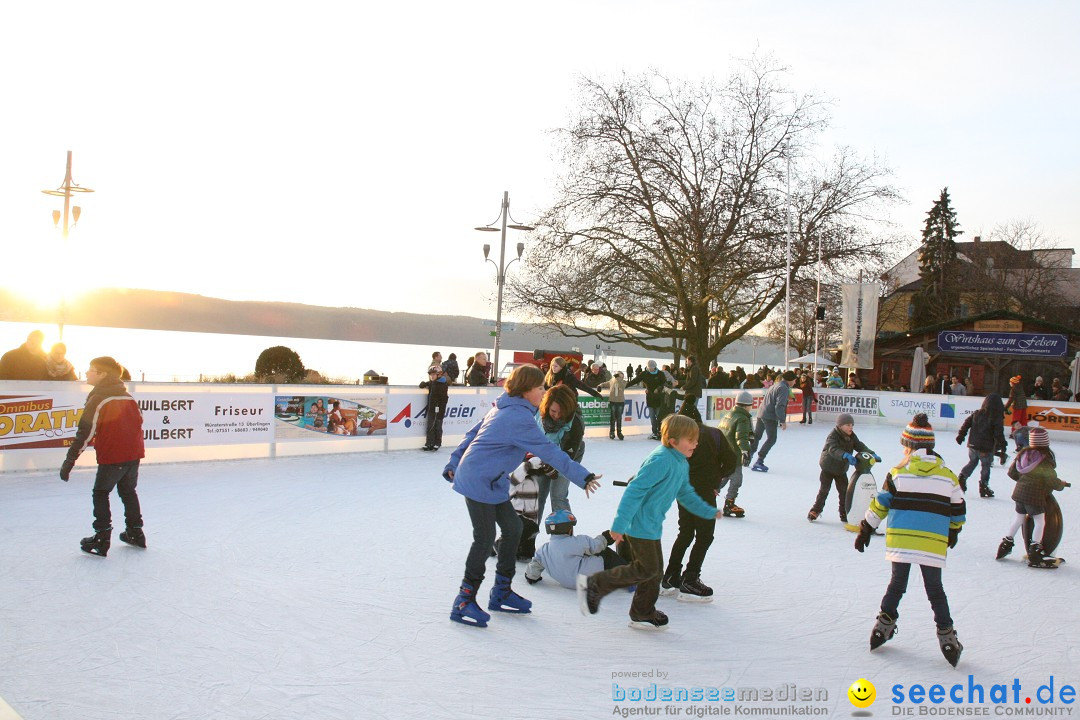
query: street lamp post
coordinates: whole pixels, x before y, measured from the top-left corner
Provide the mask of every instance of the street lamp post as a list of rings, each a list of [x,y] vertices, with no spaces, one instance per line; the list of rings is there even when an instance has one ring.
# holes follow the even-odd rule
[[[490,244],[484,244],[483,248],[485,260],[496,266],[497,272],[497,309],[494,350],[493,355],[493,367],[497,378],[499,371],[499,353],[501,341],[503,292],[506,276],[506,271],[511,264],[521,258],[525,244],[520,242],[516,244],[517,256],[506,263],[505,258],[506,231],[508,227],[515,230],[529,231],[535,229],[530,226],[514,223],[508,225],[507,220],[512,219],[509,215],[509,202],[508,191],[504,191],[500,214],[494,223],[484,226],[475,227],[478,231],[501,232],[499,260],[498,264],[489,258]],[[492,225],[502,222],[499,228]]]
[[[60,210],[52,210],[54,226],[59,226],[62,217],[63,222],[62,233],[65,256],[68,249],[69,223],[69,212],[74,221],[72,225],[77,224],[82,210],[79,206],[71,207],[71,201],[72,193],[84,193],[95,192],[91,189],[82,187],[72,182],[72,151],[68,150],[67,154],[66,171],[63,184],[55,190],[42,190],[45,194],[64,198],[64,207],[62,215]],[[62,286],[61,290],[59,336],[62,342],[66,308],[66,300],[65,291]]]

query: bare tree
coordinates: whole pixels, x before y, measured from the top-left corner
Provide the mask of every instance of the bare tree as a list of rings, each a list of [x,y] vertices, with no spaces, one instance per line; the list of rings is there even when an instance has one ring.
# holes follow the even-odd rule
[[[630,342],[654,351],[675,352],[682,345],[704,364],[765,319],[783,298],[786,275],[785,250],[790,206],[792,279],[806,279],[819,241],[826,265],[855,264],[882,256],[885,243],[870,231],[877,208],[899,197],[885,181],[888,172],[875,162],[864,162],[848,149],[838,149],[830,162],[816,163],[809,159],[812,142],[825,125],[822,105],[811,96],[795,95],[780,83],[782,71],[753,59],[724,85],[675,83],[655,73],[621,79],[608,86],[589,79],[581,81],[581,114],[561,133],[564,166],[554,205],[543,214],[523,271],[510,283],[512,303],[572,337],[594,336],[605,342]]]
[[[816,318],[817,294],[816,281],[802,281],[792,285],[789,333],[789,343],[798,357],[814,351]],[[841,297],[838,286],[823,283],[821,289],[821,300],[825,313],[818,332],[818,349],[820,355],[824,349],[839,342],[841,335]],[[783,344],[785,336],[785,314],[782,302],[765,323],[764,336]]]

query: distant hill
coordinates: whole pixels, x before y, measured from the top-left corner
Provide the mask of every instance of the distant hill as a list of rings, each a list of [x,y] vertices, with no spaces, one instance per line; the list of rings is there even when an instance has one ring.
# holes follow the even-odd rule
[[[103,289],[88,293],[66,311],[66,323],[73,325],[245,335],[476,347],[490,346],[492,327],[479,318],[390,312],[365,309],[324,307],[295,303],[227,300],[177,292],[128,289]],[[597,342],[594,338],[566,338],[540,325],[516,323],[513,331],[504,330],[503,343],[506,347],[563,349],[578,346],[588,358]],[[52,324],[57,321],[56,310],[43,310],[4,289],[0,289],[0,321]],[[782,364],[783,350],[774,343],[760,342],[756,352],[757,363]],[[749,342],[741,341],[727,347],[720,359],[747,361],[754,354]],[[620,343],[609,345],[618,356],[662,357],[631,344]]]

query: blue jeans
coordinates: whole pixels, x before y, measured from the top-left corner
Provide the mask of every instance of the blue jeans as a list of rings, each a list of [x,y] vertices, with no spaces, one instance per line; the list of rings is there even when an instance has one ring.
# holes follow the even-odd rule
[[[110,494],[115,487],[125,508],[125,520],[127,528],[143,528],[143,522],[139,500],[136,490],[140,460],[121,463],[99,465],[92,493],[94,518],[93,527],[95,531],[109,530],[112,526],[111,521]]]
[[[610,424],[610,434],[616,434],[622,438],[622,421],[625,402],[609,402]]]
[[[778,422],[774,420],[764,420],[760,418],[756,420],[755,433],[756,442],[760,442],[763,435],[767,436],[765,443],[761,445],[758,451],[758,460],[763,462],[772,447],[776,443]]]
[[[961,470],[959,474],[962,478],[966,478],[970,477],[976,466],[981,463],[980,485],[987,486],[989,482],[993,457],[993,453],[979,451],[973,448],[969,447],[969,461]]]
[[[940,628],[952,627],[953,623],[942,581],[942,568],[920,565],[925,589],[932,608],[936,625]],[[881,603],[881,610],[891,616],[894,620],[898,618],[898,605],[907,587],[911,567],[910,563],[892,562],[892,577]]]
[[[522,531],[522,522],[509,500],[496,504],[489,504],[466,498],[465,500],[473,527],[473,541],[466,560],[464,580],[475,588],[479,587],[485,577],[486,563],[496,538],[496,525],[498,525],[503,540],[499,545],[496,569],[497,573],[512,578],[516,569],[516,556]]]

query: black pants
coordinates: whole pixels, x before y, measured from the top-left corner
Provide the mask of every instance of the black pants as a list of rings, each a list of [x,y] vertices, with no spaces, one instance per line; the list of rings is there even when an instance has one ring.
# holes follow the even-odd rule
[[[699,396],[686,395],[679,410],[679,414],[689,417],[697,422],[702,422],[701,416],[697,408],[697,401]]]
[[[837,491],[839,496],[839,515],[842,520],[846,520],[847,515],[846,510],[846,496],[848,484],[846,476],[843,474],[832,473],[822,469],[819,478],[820,484],[820,488],[813,505],[813,510],[820,514],[823,510],[825,502],[831,487],[835,485]]]
[[[652,435],[660,438],[661,432],[661,423],[665,414],[664,405],[650,406],[649,406]]]
[[[445,407],[429,407],[427,412],[426,441],[428,446],[437,447],[441,446],[443,433],[443,423],[445,411]]]
[[[604,564],[604,570],[607,570],[629,564],[631,560],[632,555],[629,550],[629,544],[625,542],[618,544],[618,551],[613,551],[610,547],[604,549],[600,556]]]
[[[622,438],[622,430],[623,410],[626,402],[609,402],[610,422],[610,434],[616,434]]]
[[[99,465],[92,493],[94,518],[93,527],[96,532],[112,528],[110,501],[109,496],[115,487],[124,505],[126,526],[133,529],[143,527],[143,522],[139,500],[136,490],[140,460],[135,460],[123,463]]]
[[[482,583],[486,572],[486,562],[496,538],[496,524],[501,532],[502,540],[499,544],[496,570],[498,574],[513,578],[516,567],[516,556],[522,530],[522,522],[509,500],[496,504],[489,504],[466,498],[466,503],[473,527],[473,541],[466,560],[464,580],[475,589]]]
[[[925,589],[932,608],[936,625],[941,629],[953,626],[947,598],[942,583],[942,568],[920,565]],[[907,587],[911,567],[910,563],[893,562],[891,579],[881,603],[881,610],[891,616],[894,620],[898,618],[898,605]]]
[[[691,512],[679,505],[679,532],[674,542],[668,566],[681,565],[685,552],[693,541],[693,547],[689,556],[684,574],[700,574],[703,562],[709,548],[713,542],[716,522],[715,518],[706,520]],[[716,508],[716,496],[710,492],[708,497],[699,493],[702,498],[712,506]]]

